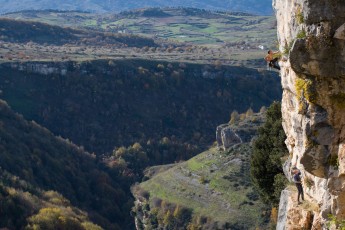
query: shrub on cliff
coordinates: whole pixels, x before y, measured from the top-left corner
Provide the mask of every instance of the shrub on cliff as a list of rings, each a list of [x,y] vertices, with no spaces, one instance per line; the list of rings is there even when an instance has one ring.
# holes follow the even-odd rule
[[[274,206],[278,205],[280,192],[285,186],[286,180],[283,176],[283,172],[281,158],[289,153],[284,142],[286,138],[284,131],[282,127],[281,104],[278,102],[273,102],[266,112],[266,122],[258,131],[258,136],[253,145],[253,152],[251,162],[251,177],[255,186],[258,190],[261,197],[265,203],[270,204]]]

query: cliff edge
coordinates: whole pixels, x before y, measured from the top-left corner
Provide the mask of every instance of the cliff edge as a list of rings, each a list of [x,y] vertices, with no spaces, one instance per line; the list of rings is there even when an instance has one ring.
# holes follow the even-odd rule
[[[332,223],[338,223],[345,219],[345,86],[345,1],[339,0],[274,0],[273,5],[277,19],[279,48],[283,55],[280,62],[283,93],[282,106],[283,126],[287,136],[286,143],[290,153],[289,163],[285,165],[288,172],[294,164],[301,170],[303,177],[303,185],[305,194],[308,201],[318,207],[308,211],[309,229],[325,229],[330,215],[333,219]],[[291,204],[280,209],[287,214],[279,220],[278,229],[302,229],[301,220],[305,214],[306,209],[303,205]],[[289,200],[286,196],[295,194],[284,191],[281,199]],[[301,213],[300,218],[294,218],[292,213]],[[337,224],[333,224],[333,228],[337,228]]]

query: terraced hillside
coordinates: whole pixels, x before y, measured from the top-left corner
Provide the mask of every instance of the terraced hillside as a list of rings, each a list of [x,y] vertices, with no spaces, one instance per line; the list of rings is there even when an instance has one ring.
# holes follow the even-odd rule
[[[132,191],[137,199],[135,209],[138,225],[144,227],[155,228],[159,227],[186,228],[193,229],[192,225],[197,229],[254,229],[265,226],[265,211],[267,207],[260,201],[258,195],[252,186],[249,173],[249,169],[251,150],[250,143],[247,142],[234,145],[225,151],[222,151],[214,147],[185,162],[168,167],[154,167],[146,171],[147,175],[150,179],[133,187]],[[240,130],[241,135],[253,135],[252,131],[262,124],[262,118],[260,114],[255,114],[236,124],[231,126],[233,130]]]

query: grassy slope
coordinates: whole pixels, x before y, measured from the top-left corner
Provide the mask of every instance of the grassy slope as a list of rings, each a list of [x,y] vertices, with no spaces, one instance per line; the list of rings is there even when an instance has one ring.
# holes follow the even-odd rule
[[[192,209],[195,215],[208,217],[221,223],[227,222],[233,225],[241,226],[247,229],[263,225],[261,213],[266,208],[258,199],[248,197],[256,197],[255,193],[251,184],[249,172],[249,160],[251,152],[251,148],[247,142],[233,147],[228,151],[220,151],[216,148],[212,148],[187,161],[177,165],[153,176],[151,179],[140,184],[140,187],[150,193],[150,198],[156,197],[171,203],[178,204]],[[201,183],[204,179],[205,183]]]

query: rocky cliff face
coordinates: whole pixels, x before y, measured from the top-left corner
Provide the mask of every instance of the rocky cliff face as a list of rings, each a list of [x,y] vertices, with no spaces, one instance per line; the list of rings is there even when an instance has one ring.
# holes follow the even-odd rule
[[[310,202],[318,205],[317,210],[313,210],[314,218],[311,218],[313,229],[325,228],[328,214],[331,214],[339,220],[345,220],[345,73],[345,0],[273,0],[273,4],[278,22],[278,39],[283,57],[280,62],[283,93],[282,106],[283,126],[287,136],[286,144],[290,152],[291,163],[286,166],[296,165],[302,170],[304,190]],[[279,223],[280,229],[303,229],[296,221],[292,224],[289,210],[284,210],[288,213],[286,218]],[[301,213],[303,208],[297,208]]]

